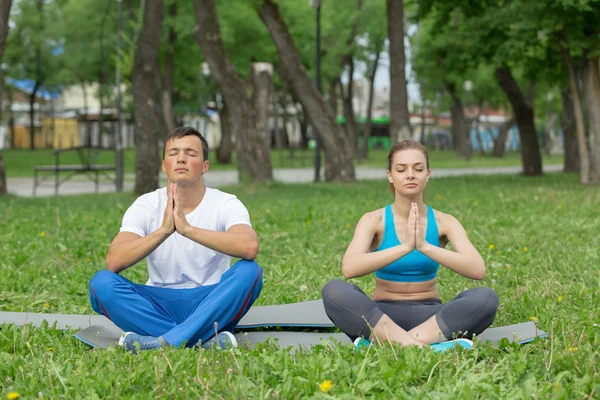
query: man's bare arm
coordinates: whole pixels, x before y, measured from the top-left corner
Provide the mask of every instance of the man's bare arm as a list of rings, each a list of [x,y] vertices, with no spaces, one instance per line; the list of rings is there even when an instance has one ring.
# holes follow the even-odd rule
[[[226,232],[220,232],[202,229],[194,227],[188,224],[184,231],[177,231],[187,238],[213,250],[235,257],[251,260],[255,258],[258,252],[259,248],[258,238],[256,232],[250,226],[243,224],[232,225]]]
[[[106,259],[106,264],[108,269],[113,272],[118,273],[135,264],[146,257],[171,235],[161,227],[157,230],[149,235],[143,237],[131,232],[120,232],[115,238],[111,244]]]

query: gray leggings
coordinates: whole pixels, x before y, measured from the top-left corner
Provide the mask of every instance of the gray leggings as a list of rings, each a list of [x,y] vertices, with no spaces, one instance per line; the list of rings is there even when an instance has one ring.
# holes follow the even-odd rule
[[[467,290],[461,293],[452,300],[443,304],[440,299],[431,299],[415,301],[374,301],[355,285],[339,280],[334,280],[327,283],[322,290],[322,295],[326,313],[333,323],[353,340],[359,337],[369,338],[373,327],[377,324],[384,314],[406,331],[410,330],[428,320],[434,315],[442,333],[447,340],[456,337],[466,337],[470,338],[475,334],[479,334],[491,325],[494,320],[499,304],[498,296],[491,288],[481,287]]]

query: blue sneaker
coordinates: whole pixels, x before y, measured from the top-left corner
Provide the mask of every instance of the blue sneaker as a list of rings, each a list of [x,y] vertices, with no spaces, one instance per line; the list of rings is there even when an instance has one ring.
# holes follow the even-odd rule
[[[139,350],[148,350],[157,349],[163,347],[161,342],[158,338],[151,336],[144,336],[131,332],[125,332],[119,340],[118,345],[122,347],[122,348],[135,354],[138,349],[135,343],[138,343],[139,347]]]
[[[458,346],[466,349],[470,349],[473,345],[473,342],[470,340],[462,338],[454,340],[436,343],[430,345],[434,350],[434,352],[443,352],[448,350],[453,349]]]
[[[367,348],[371,343],[370,341],[361,337],[358,337],[354,342],[355,349],[356,351],[360,351],[363,348]]]
[[[205,349],[209,349],[213,347],[213,345],[222,350],[231,349],[238,346],[235,336],[231,333],[227,331],[223,331],[214,336],[201,344],[201,347]]]

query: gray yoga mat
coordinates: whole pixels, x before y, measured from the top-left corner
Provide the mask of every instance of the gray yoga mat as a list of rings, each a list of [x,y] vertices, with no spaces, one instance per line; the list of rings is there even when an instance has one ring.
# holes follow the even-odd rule
[[[277,305],[253,306],[240,321],[237,328],[244,329],[275,326],[290,327],[326,328],[334,326],[325,313],[322,299],[311,301]],[[22,325],[29,323],[39,327],[45,319],[51,327],[55,322],[57,328],[64,329],[69,327],[75,329],[82,329],[92,326],[104,326],[108,328],[117,328],[114,324],[104,316],[98,315],[44,314],[40,313],[0,312],[0,324],[7,323]]]
[[[343,333],[298,332],[286,331],[263,331],[257,332],[252,331],[248,332],[240,332],[235,335],[240,346],[255,347],[259,343],[272,339],[282,348],[292,346],[292,348],[304,347],[309,348],[313,346],[325,343],[334,343],[351,344],[350,339]],[[510,342],[516,342],[522,344],[532,341],[537,337],[544,338],[546,333],[540,330],[531,322],[524,323],[488,329],[478,336],[478,340],[497,346],[499,341],[505,338]],[[74,337],[95,348],[106,348],[115,346],[123,332],[120,328],[114,329],[103,326],[91,326],[76,333]]]

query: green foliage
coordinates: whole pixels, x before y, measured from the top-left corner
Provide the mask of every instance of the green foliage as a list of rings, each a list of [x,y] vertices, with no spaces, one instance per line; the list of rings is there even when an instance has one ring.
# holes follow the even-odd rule
[[[438,286],[445,301],[465,289],[485,284],[498,292],[501,302],[495,325],[503,325],[535,319],[537,324],[550,334],[548,339],[521,346],[505,344],[502,350],[480,345],[471,351],[437,354],[428,349],[377,347],[357,354],[349,347],[323,345],[291,354],[268,343],[250,351],[243,348],[228,352],[167,349],[133,355],[120,350],[94,351],[72,337],[72,330],[4,325],[0,332],[0,395],[15,391],[24,397],[133,398],[177,397],[236,398],[482,398],[522,399],[529,398],[592,398],[600,389],[596,373],[600,335],[597,291],[600,281],[597,273],[599,240],[596,230],[600,220],[595,212],[600,196],[597,188],[579,186],[576,176],[553,174],[537,179],[513,176],[431,179],[426,197],[430,206],[458,217],[487,263],[487,276],[483,282],[469,281],[442,268]],[[4,219],[0,229],[0,279],[5,283],[0,292],[0,309],[7,311],[91,313],[86,282],[103,264],[104,255],[119,226],[122,215],[135,198],[128,193],[37,199],[0,198]],[[263,292],[257,304],[275,304],[319,298],[324,282],[341,276],[340,260],[361,214],[392,202],[386,181],[340,185],[295,185],[245,186],[230,188],[247,206],[262,243],[258,260],[265,272]],[[146,272],[143,262],[124,273],[135,282],[145,282]],[[353,280],[368,293],[375,287],[372,276]],[[318,384],[329,379],[334,386],[329,393],[320,392]]]
[[[6,76],[16,79],[29,79],[37,82],[47,89],[54,89],[61,82],[55,78],[60,65],[56,54],[60,48],[60,38],[53,24],[59,13],[55,2],[47,3],[41,0],[23,0],[14,3],[10,23],[15,24],[10,30],[5,50],[3,63],[7,64]]]

